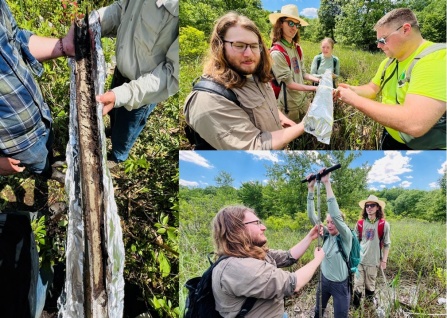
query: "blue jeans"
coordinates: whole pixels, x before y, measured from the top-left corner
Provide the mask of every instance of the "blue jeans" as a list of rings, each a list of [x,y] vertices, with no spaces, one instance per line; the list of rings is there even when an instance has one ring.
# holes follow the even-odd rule
[[[149,116],[157,104],[150,104],[134,110],[129,111],[123,107],[115,108],[109,112],[111,121],[111,132],[112,150],[110,160],[117,162],[124,162],[128,157],[131,149],[146,123]]]
[[[323,316],[328,302],[331,296],[333,297],[334,315],[335,318],[347,318],[348,316],[350,301],[350,293],[348,285],[348,279],[341,282],[334,282],[326,279],[323,274],[321,275],[322,279],[322,310]],[[319,303],[320,291],[318,286],[316,297],[315,317],[319,317]]]
[[[22,165],[31,173],[44,175],[47,177],[51,176],[50,159],[52,155],[52,147],[54,136],[50,123],[47,127],[46,134],[41,137],[34,145],[22,152],[10,156],[15,159],[20,160]]]

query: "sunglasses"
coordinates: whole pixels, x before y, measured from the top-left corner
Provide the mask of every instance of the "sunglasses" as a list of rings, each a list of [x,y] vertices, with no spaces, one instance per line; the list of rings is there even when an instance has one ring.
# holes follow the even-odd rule
[[[388,36],[382,37],[376,40],[376,44],[378,45],[379,44],[385,45],[387,44],[386,40],[389,36],[398,31],[404,26],[402,25],[394,31],[387,35]]]
[[[249,224],[254,224],[259,226],[263,225],[261,221],[260,220],[257,220],[253,221],[243,223],[246,225]]]
[[[377,207],[377,204],[375,203],[373,204],[365,204],[365,208],[372,208]]]
[[[285,20],[282,22],[286,22],[290,28],[291,27],[296,26],[298,29],[301,25],[300,24],[300,22],[296,22],[289,20]]]

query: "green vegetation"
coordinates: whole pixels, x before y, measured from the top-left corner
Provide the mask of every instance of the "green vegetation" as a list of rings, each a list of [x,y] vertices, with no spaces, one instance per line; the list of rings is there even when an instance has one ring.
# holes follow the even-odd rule
[[[386,219],[390,222],[392,243],[386,271],[387,280],[393,287],[398,301],[387,309],[388,317],[401,317],[402,313],[435,314],[445,313],[444,305],[437,305],[437,298],[444,297],[446,272],[445,241],[445,174],[439,181],[441,189],[429,191],[421,191],[398,189],[385,189],[381,191],[368,191],[366,187],[366,176],[369,168],[365,166],[357,169],[340,169],[331,176],[334,192],[341,209],[347,217],[348,225],[353,228],[361,212],[357,202],[373,193],[386,201]],[[243,183],[237,190],[233,186],[233,179],[229,173],[222,171],[216,178],[217,187],[209,186],[205,188],[189,188],[181,186],[179,191],[180,217],[180,286],[183,286],[187,279],[201,275],[208,266],[207,254],[213,250],[211,235],[211,223],[214,216],[224,205],[241,204],[254,208],[267,227],[266,235],[269,240],[269,247],[277,249],[288,249],[304,237],[311,227],[307,215],[306,208],[307,186],[300,183],[300,178],[311,171],[311,163],[322,162],[327,166],[332,162],[342,162],[342,166],[347,166],[356,156],[352,153],[337,152],[323,153],[316,155],[309,153],[301,155],[283,153],[280,159],[283,163],[273,166],[267,173],[269,181],[265,186],[259,183]],[[294,309],[298,307],[304,312],[312,311],[315,303],[315,289],[317,278],[315,277],[299,296],[286,300],[286,308],[290,316],[294,318]],[[312,259],[315,242],[298,262],[297,267],[302,266]],[[324,187],[321,187],[321,214],[326,213],[326,209]],[[179,295],[181,311],[185,303],[187,292],[183,287]],[[385,288],[379,274],[378,290]],[[426,209],[417,209],[417,205],[424,205]],[[403,205],[407,200],[411,200],[408,206]],[[353,317],[359,317],[360,313],[353,313]],[[286,175],[286,166],[290,173]]]
[[[168,317],[178,317],[178,183],[178,94],[159,104],[149,119],[146,128],[140,136],[128,159],[114,175],[115,197],[122,223],[124,244],[126,253],[124,276],[127,284],[138,286],[143,294],[141,299],[153,316]],[[44,215],[32,225],[36,232],[41,261],[64,267],[65,261],[65,234],[67,222],[66,213],[51,215],[48,210],[48,206],[57,201],[66,201],[65,189],[55,181],[46,182],[26,173],[9,177],[0,177],[0,210],[17,210],[38,211]],[[85,8],[93,10],[114,2],[110,0],[82,1],[81,9],[77,8],[76,2],[44,0],[37,2],[29,0],[7,1],[19,26],[31,30],[36,34],[42,36],[63,37],[67,32],[73,18],[79,12],[85,12]],[[38,81],[53,115],[55,136],[54,153],[58,156],[64,156],[68,138],[69,70],[65,57],[44,63],[45,73]],[[115,50],[115,40],[104,38],[102,41],[107,63],[110,63]],[[53,294],[59,295],[60,290],[52,290]]]
[[[322,0],[317,19],[304,18],[311,25],[301,28],[301,44],[304,54],[306,67],[309,72],[313,57],[320,52],[319,43],[325,36],[333,37],[337,43],[333,53],[340,58],[341,74],[339,81],[353,85],[366,84],[373,78],[380,62],[386,57],[375,45],[376,36],[373,26],[386,12],[399,7],[409,7],[416,13],[424,38],[437,42],[445,42],[446,34],[446,21],[445,16],[446,0],[361,1],[350,1],[342,0],[332,1]],[[208,49],[208,40],[216,19],[230,10],[246,15],[258,25],[267,47],[272,43],[269,36],[271,29],[268,19],[269,12],[261,8],[260,1],[229,1],[215,0],[204,2],[193,0],[182,0],[181,13],[180,43],[181,49],[180,56],[181,66],[180,75],[181,83],[179,100],[182,108],[186,97],[191,92],[193,80],[202,74],[202,64]],[[383,127],[353,108],[337,101],[334,108],[334,124],[330,146],[320,143],[311,135],[305,134],[289,144],[288,149],[295,150],[337,150],[341,149],[364,150],[375,150],[379,147]],[[180,142],[180,149],[192,149],[183,132]],[[185,126],[184,117],[180,113],[180,124],[182,133]],[[310,100],[314,93],[308,93]],[[278,9],[283,5],[278,3]]]

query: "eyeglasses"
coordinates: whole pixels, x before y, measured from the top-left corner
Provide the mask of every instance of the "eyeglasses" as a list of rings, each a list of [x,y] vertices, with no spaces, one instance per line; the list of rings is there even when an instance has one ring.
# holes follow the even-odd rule
[[[371,204],[365,204],[365,208],[372,208],[377,207],[377,204],[375,203]]]
[[[386,39],[391,35],[399,30],[404,26],[402,25],[394,31],[387,35],[388,36],[382,37],[376,40],[376,44],[378,45],[379,44],[385,45],[387,44]]]
[[[244,223],[245,225],[250,224],[254,224],[258,226],[259,226],[263,225],[261,221],[260,220],[256,220],[254,221],[246,222]]]
[[[296,22],[289,20],[283,20],[283,22],[286,22],[290,28],[291,27],[296,26],[298,29],[301,25],[300,22]]]
[[[260,44],[259,43],[255,43],[249,44],[242,42],[237,42],[227,41],[223,40],[224,43],[230,43],[231,46],[234,51],[241,53],[245,52],[248,47],[250,47],[251,51],[254,53],[258,53],[262,51],[262,48]]]

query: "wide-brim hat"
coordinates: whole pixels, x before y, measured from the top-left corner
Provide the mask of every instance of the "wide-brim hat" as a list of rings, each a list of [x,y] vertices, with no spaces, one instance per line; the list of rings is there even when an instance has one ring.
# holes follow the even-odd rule
[[[374,202],[380,205],[383,211],[386,205],[386,203],[384,201],[380,200],[375,196],[373,195],[369,195],[369,197],[365,200],[363,200],[359,202],[359,206],[363,209],[365,207],[365,203],[370,202]]]
[[[284,17],[298,20],[300,22],[301,26],[306,26],[310,25],[304,20],[300,18],[298,12],[298,8],[297,6],[292,4],[288,4],[288,5],[283,6],[280,13],[273,13],[269,15],[269,19],[273,26],[274,25],[275,25],[278,19]]]

